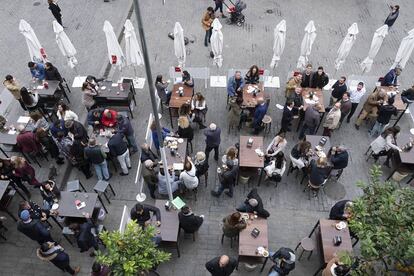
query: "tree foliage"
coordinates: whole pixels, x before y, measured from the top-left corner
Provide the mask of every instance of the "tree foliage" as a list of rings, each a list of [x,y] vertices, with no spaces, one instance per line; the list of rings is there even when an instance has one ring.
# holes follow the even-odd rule
[[[361,260],[358,270],[361,274],[367,273],[371,275],[379,273],[387,275],[396,268],[406,270],[413,266],[414,260],[414,190],[410,188],[400,188],[396,183],[387,181],[383,183],[380,179],[381,173],[379,166],[374,166],[371,172],[371,178],[369,183],[360,182],[356,185],[363,190],[363,195],[354,201],[350,223],[350,229],[360,238]]]
[[[146,272],[155,267],[159,264],[170,259],[170,254],[158,249],[152,240],[155,233],[155,229],[153,226],[149,226],[143,229],[134,221],[129,221],[123,234],[118,231],[104,231],[100,233],[100,237],[107,248],[105,251],[98,251],[97,258],[98,263],[103,264],[111,268],[113,275],[134,276]]]

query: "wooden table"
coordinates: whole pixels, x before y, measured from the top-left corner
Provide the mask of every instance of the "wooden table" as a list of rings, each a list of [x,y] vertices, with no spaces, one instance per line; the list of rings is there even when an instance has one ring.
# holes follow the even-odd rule
[[[189,87],[181,83],[176,83],[178,84],[174,84],[171,97],[169,104],[169,111],[171,127],[173,128],[173,117],[178,117],[178,111],[181,106],[185,103],[186,103],[190,104],[193,96],[193,87]],[[181,97],[179,94],[179,88],[183,86],[183,94]]]
[[[309,94],[310,92],[314,92],[314,95],[318,97],[318,103],[321,104],[321,109],[318,111],[321,113],[325,113],[324,98],[323,92],[321,89],[309,88],[302,88],[302,93],[304,108],[306,108],[310,106],[307,102],[306,104],[306,100],[309,100]]]
[[[256,253],[257,248],[261,246],[268,250],[268,224],[266,219],[258,217],[252,220],[249,219],[247,223],[247,227],[239,233],[239,243],[238,258],[238,262],[245,262],[251,264],[264,263],[266,258]],[[255,238],[250,234],[255,227],[260,231],[260,234]],[[248,215],[253,216],[253,213]]]
[[[388,181],[396,171],[400,171],[406,173],[413,173],[414,171],[414,147],[409,151],[398,152],[393,156],[392,161],[393,170],[387,179]],[[396,140],[396,144],[401,148],[403,148],[410,140],[410,138],[414,138],[414,136],[408,133],[399,133],[397,136]]]
[[[56,210],[59,212],[59,216],[79,218],[84,218],[84,213],[88,213],[92,215],[98,197],[97,193],[70,192],[62,191],[61,196],[58,203],[60,207]],[[86,206],[83,208],[78,210],[75,205],[75,200],[79,200],[86,203]]]
[[[312,150],[316,151],[315,147],[319,145],[320,138],[325,137],[327,140],[323,148],[322,149],[324,153],[325,153],[327,157],[329,153],[329,151],[331,148],[330,138],[328,136],[310,135],[306,135],[305,138],[306,141],[310,142],[312,146]],[[319,157],[315,156],[312,156],[313,159],[317,159]]]
[[[178,212],[171,208],[169,212],[165,208],[165,204],[167,200],[155,200],[155,206],[160,209],[161,217],[161,224],[159,228],[160,232],[160,236],[163,244],[175,247],[177,251],[178,257],[180,257],[179,245],[178,241],[179,225]]]
[[[258,185],[259,187],[261,182],[263,172],[264,162],[264,157],[259,157],[255,150],[258,148],[264,152],[263,143],[263,137],[259,136],[240,136],[239,145],[240,145],[239,160],[239,170],[241,167],[254,168],[261,168]],[[249,138],[253,138],[253,143],[252,147],[247,147],[247,142]],[[238,183],[239,177],[237,177],[237,185]]]
[[[263,82],[261,82],[257,84],[245,84],[245,86],[243,88],[243,101],[242,106],[246,108],[255,108],[257,104],[257,99],[260,98],[266,99],[267,96],[264,89],[264,85]],[[250,87],[252,86],[259,89],[261,91],[255,95],[255,97],[253,93],[249,93],[247,92],[249,87]]]
[[[184,140],[183,141],[182,143],[178,143],[178,147],[176,151],[176,154],[174,155],[171,154],[171,149],[166,146],[165,149],[166,157],[168,166],[171,168],[172,168],[173,164],[176,163],[184,163],[186,157],[187,151],[187,139],[185,138],[180,138]]]

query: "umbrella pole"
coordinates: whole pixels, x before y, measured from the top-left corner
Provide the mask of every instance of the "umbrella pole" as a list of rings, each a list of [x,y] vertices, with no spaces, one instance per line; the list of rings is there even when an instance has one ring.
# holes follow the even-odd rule
[[[150,96],[157,132],[160,148],[161,158],[163,162],[164,170],[164,174],[165,174],[168,193],[169,199],[171,202],[173,199],[172,190],[170,181],[169,177],[168,166],[165,153],[164,147],[164,143],[159,119],[158,114],[158,109],[156,103],[154,86],[151,69],[146,42],[140,11],[139,2],[138,0],[134,0],[134,9],[137,21],[139,34],[141,42],[145,67],[149,89]]]

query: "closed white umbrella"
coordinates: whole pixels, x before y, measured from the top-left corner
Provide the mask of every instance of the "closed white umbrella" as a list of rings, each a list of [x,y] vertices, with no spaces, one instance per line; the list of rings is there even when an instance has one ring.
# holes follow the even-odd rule
[[[363,61],[360,66],[363,72],[369,72],[371,69],[374,59],[379,51],[385,37],[388,33],[388,29],[389,29],[388,25],[383,25],[383,26],[377,29],[374,34],[373,37],[368,55]]]
[[[105,34],[107,43],[108,53],[108,57],[111,64],[121,67],[125,65],[125,57],[119,44],[117,38],[115,34],[112,26],[109,21],[105,21],[104,24],[103,30]]]
[[[408,32],[408,36],[404,37],[400,44],[399,48],[397,52],[395,60],[393,66],[390,68],[394,68],[398,65],[402,68],[404,68],[407,62],[411,55],[414,48],[414,29],[413,29]]]
[[[53,29],[56,35],[56,41],[59,48],[63,56],[67,58],[68,65],[70,68],[74,68],[78,63],[78,62],[75,56],[77,52],[70,40],[64,31],[62,26],[55,20],[54,20],[52,24],[53,24]]]
[[[21,19],[19,25],[19,30],[21,34],[25,37],[29,52],[30,58],[33,62],[41,62],[46,61],[46,54],[39,41],[30,24],[25,21],[26,20]]]
[[[126,62],[128,66],[140,66],[144,64],[142,53],[135,33],[134,28],[130,20],[128,19],[127,19],[124,25],[125,29],[124,31],[125,39],[125,48]]]
[[[305,34],[302,41],[301,46],[300,56],[297,63],[297,68],[301,69],[305,68],[305,67],[308,62],[308,58],[311,52],[312,46],[316,37],[316,29],[313,20],[312,20],[310,21],[309,21],[305,28]]]
[[[174,32],[174,48],[175,56],[177,57],[179,65],[178,66],[182,68],[185,66],[186,56],[186,52],[184,38],[183,29],[178,21],[175,23]]]
[[[222,55],[223,45],[223,35],[221,30],[222,26],[219,20],[216,17],[212,23],[212,27],[213,29],[211,39],[211,48],[214,55],[214,62],[219,68],[220,66],[221,68],[223,59]]]
[[[270,66],[272,68],[273,68],[277,67],[280,60],[282,54],[284,50],[286,38],[286,22],[287,21],[283,20],[278,23],[274,30],[273,56]]]
[[[357,23],[353,23],[348,29],[347,35],[344,38],[337,52],[338,55],[335,61],[335,70],[339,70],[345,62],[355,42],[356,38],[356,36],[359,32],[358,28]]]

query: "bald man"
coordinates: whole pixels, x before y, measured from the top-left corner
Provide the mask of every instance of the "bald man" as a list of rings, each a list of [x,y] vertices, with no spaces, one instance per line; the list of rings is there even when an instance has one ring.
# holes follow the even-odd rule
[[[210,272],[212,276],[228,276],[232,274],[237,265],[237,260],[226,255],[222,255],[213,259],[206,263],[206,269]]]

